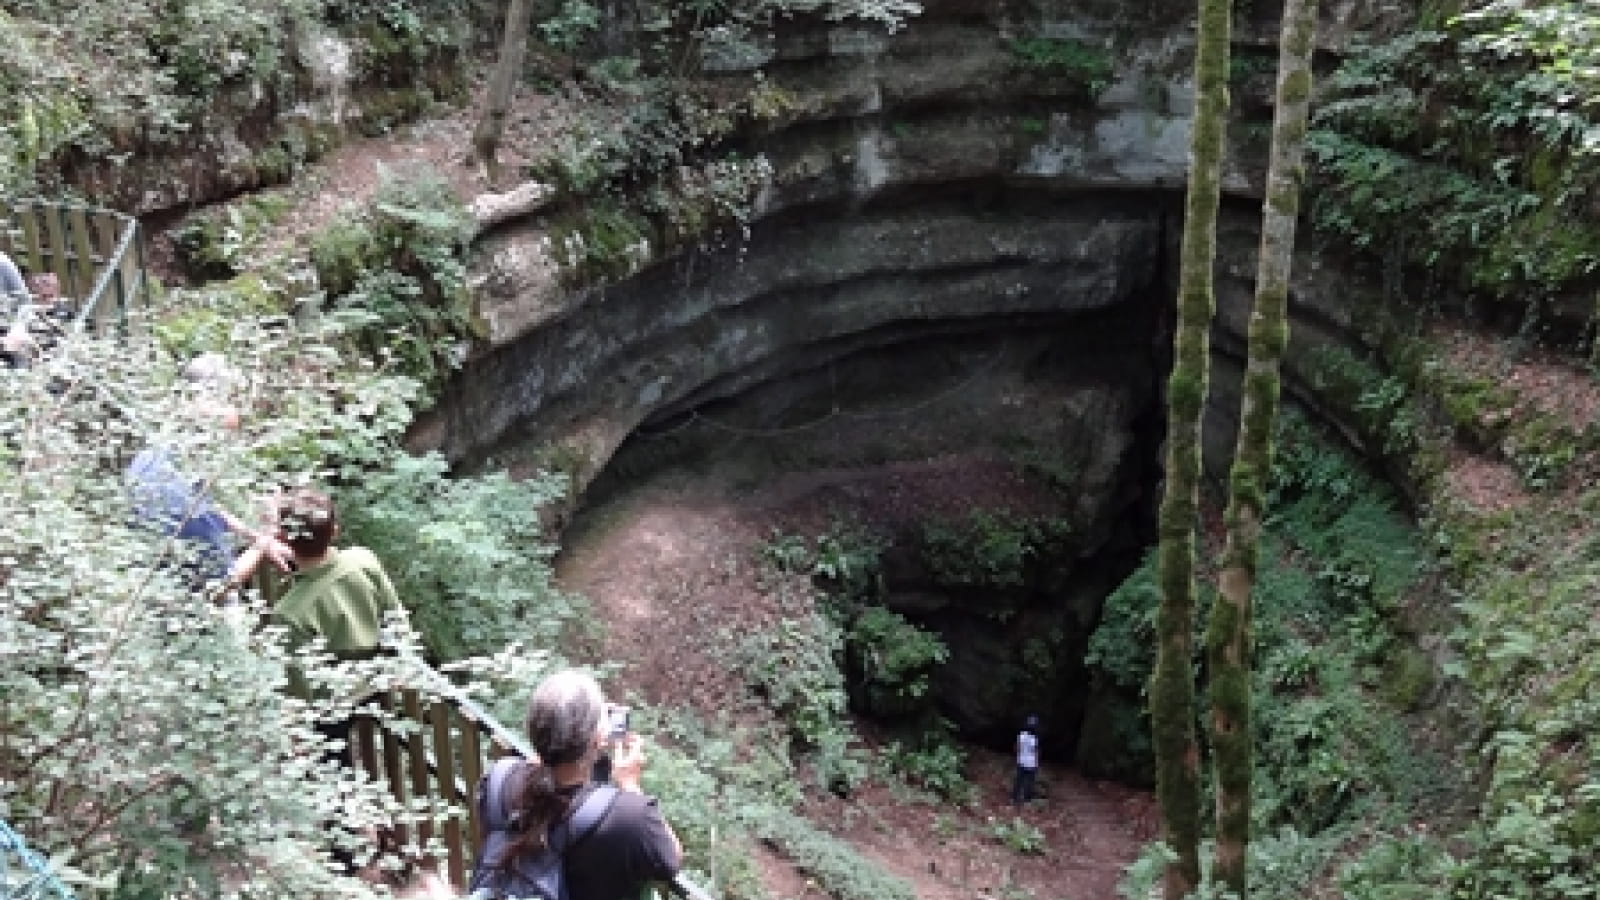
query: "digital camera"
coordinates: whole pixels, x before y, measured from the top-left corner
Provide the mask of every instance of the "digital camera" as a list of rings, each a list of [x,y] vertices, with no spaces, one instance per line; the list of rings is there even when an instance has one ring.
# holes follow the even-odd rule
[[[615,743],[624,739],[629,732],[629,724],[630,708],[626,706],[615,705],[608,708],[608,738]]]

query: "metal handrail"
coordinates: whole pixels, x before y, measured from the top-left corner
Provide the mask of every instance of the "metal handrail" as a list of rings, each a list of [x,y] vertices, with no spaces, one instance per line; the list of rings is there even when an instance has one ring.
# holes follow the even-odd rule
[[[4,242],[13,256],[20,256],[30,269],[59,275],[63,291],[77,298],[81,305],[73,324],[74,332],[86,329],[90,322],[124,312],[142,296],[147,296],[147,279],[140,249],[140,223],[136,217],[105,208],[35,199],[0,199],[0,223],[12,237]],[[118,309],[114,311],[104,309],[108,297],[113,297]]]
[[[93,316],[110,283],[112,276],[121,269],[123,258],[133,246],[138,233],[139,223],[137,219],[125,216],[126,221],[120,238],[111,256],[103,265],[89,296],[85,301],[74,324],[75,329],[82,331]],[[133,276],[139,281],[143,281],[143,269],[141,265]]]
[[[30,849],[21,836],[0,819],[0,887],[8,900],[33,900],[51,894],[58,900],[75,900],[72,891],[52,873],[49,861]],[[7,853],[14,854],[33,875],[18,888],[12,888]]]

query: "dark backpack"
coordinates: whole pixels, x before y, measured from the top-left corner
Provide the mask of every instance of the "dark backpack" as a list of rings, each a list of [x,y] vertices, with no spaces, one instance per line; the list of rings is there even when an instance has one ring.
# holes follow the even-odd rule
[[[568,900],[562,855],[565,851],[592,832],[609,810],[619,792],[613,785],[601,785],[594,788],[571,816],[551,828],[545,850],[501,862],[506,848],[522,829],[519,817],[506,805],[505,788],[510,775],[527,762],[513,756],[497,759],[480,781],[477,796],[479,819],[485,837],[477,857],[469,886],[470,895],[479,898],[535,898],[539,900]]]

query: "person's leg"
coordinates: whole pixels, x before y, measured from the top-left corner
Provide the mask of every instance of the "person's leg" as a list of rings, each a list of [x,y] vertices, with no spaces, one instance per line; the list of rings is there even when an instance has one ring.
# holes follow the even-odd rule
[[[1023,800],[1023,794],[1025,787],[1024,781],[1026,770],[1020,766],[1016,766],[1011,794],[1011,800],[1014,805],[1020,805]]]
[[[1037,768],[1025,768],[1020,770],[1019,775],[1021,782],[1021,802],[1027,802],[1034,799]]]

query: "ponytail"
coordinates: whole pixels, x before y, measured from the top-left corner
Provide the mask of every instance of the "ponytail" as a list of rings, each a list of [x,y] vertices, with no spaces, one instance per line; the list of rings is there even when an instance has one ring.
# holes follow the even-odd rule
[[[513,792],[508,815],[513,836],[493,864],[497,868],[504,868],[514,860],[526,854],[534,854],[546,848],[550,828],[566,816],[572,798],[558,791],[551,768],[539,762],[531,762],[521,769],[520,786],[513,781],[513,786],[520,788]]]
[[[542,761],[525,766],[521,783],[508,793],[517,799],[508,811],[512,821],[511,831],[515,835],[495,863],[500,868],[524,854],[535,853],[547,847],[549,829],[567,816],[573,797],[557,789],[552,766],[587,761],[594,749],[604,709],[604,696],[592,677],[580,671],[568,669],[549,676],[536,689],[530,701],[525,726],[531,745]]]

